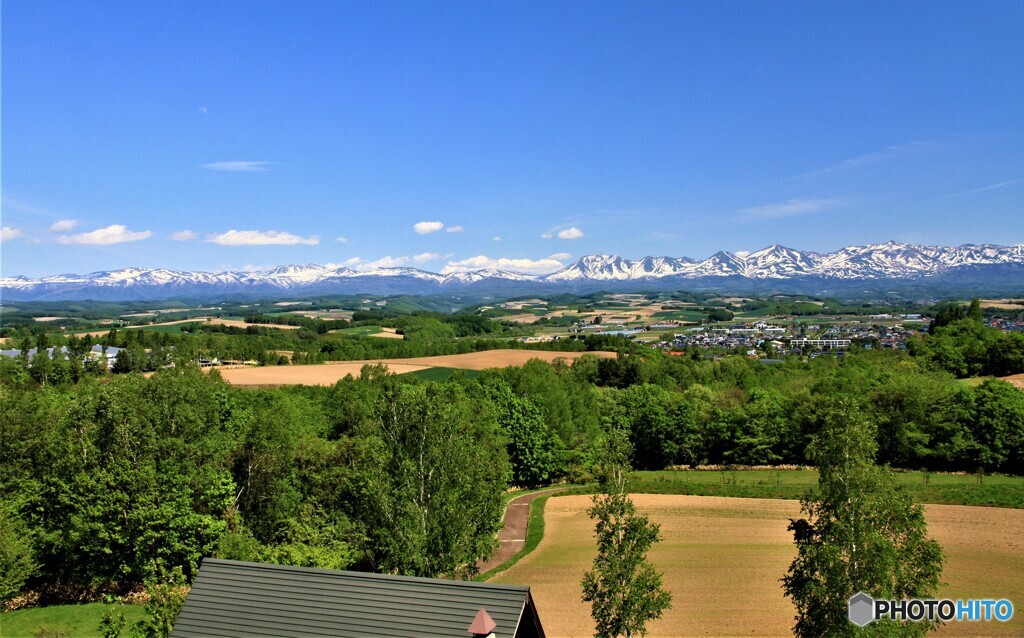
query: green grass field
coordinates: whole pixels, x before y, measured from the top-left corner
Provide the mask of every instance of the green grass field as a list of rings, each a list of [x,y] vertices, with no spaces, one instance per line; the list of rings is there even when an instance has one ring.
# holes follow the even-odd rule
[[[191,325],[191,323],[183,323],[179,324],[144,326],[138,326],[119,329],[119,331],[128,330],[144,330],[159,333],[180,334],[182,328]],[[205,322],[196,320],[194,324],[201,324]]]
[[[652,315],[652,321],[663,320],[669,320],[693,322],[698,322],[707,318],[707,314],[699,311],[683,310],[660,311]]]
[[[630,480],[629,490],[634,493],[669,494],[688,494],[692,495],[796,499],[802,498],[808,491],[816,488],[818,476],[815,470],[761,470],[705,471],[666,470],[636,472]],[[980,484],[975,475],[931,474],[916,472],[894,472],[899,483],[904,486],[917,502],[927,503],[1005,507],[1024,509],[1024,477],[1013,477],[998,475],[986,476]]]
[[[127,624],[122,632],[124,636],[130,635],[132,626],[145,617],[145,608],[140,605],[113,605],[101,603],[79,604],[25,609],[0,614],[0,638],[29,637],[38,635],[46,638],[100,636],[99,625],[103,615],[109,608],[117,607],[125,613]]]
[[[422,380],[443,383],[447,381],[451,376],[457,372],[465,373],[466,377],[472,379],[476,378],[480,375],[480,371],[472,370],[463,370],[455,368],[439,367],[435,367],[419,371],[408,373],[407,376],[415,377]]]
[[[331,331],[330,334],[349,336],[371,336],[382,332],[382,328],[378,326],[358,326],[356,327],[340,329]]]

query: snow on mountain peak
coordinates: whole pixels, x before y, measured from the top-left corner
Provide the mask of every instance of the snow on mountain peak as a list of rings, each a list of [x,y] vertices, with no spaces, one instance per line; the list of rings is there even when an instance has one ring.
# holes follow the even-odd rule
[[[649,256],[636,260],[605,254],[585,255],[557,272],[539,276],[493,269],[484,269],[442,275],[408,267],[389,268],[381,267],[360,271],[333,265],[284,265],[263,271],[194,272],[132,267],[83,275],[67,274],[33,279],[21,276],[0,277],[0,287],[8,296],[12,291],[24,298],[85,298],[97,294],[111,298],[131,293],[158,299],[159,295],[259,291],[336,290],[340,286],[385,279],[416,282],[417,287],[483,285],[490,281],[556,284],[641,281],[668,278],[679,280],[725,277],[784,280],[805,277],[857,280],[914,278],[939,274],[968,266],[1024,265],[1024,243],[1009,247],[987,244],[965,244],[956,247],[916,245],[890,241],[880,244],[851,246],[829,253],[802,251],[775,244],[750,253],[718,252],[700,261],[685,257]]]

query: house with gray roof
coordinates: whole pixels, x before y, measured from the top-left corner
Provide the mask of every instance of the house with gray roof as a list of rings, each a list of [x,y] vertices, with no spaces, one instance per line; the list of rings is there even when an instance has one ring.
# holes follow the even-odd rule
[[[229,637],[243,636],[369,638],[378,636],[536,638],[545,636],[529,587],[264,564],[206,558],[203,562],[171,633],[172,638]]]

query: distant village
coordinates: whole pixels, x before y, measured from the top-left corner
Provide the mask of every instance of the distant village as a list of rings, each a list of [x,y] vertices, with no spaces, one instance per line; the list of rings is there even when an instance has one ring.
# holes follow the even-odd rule
[[[908,341],[915,335],[928,330],[932,319],[918,314],[879,314],[830,324],[797,323],[797,316],[778,317],[773,320],[722,324],[693,325],[676,321],[661,321],[638,327],[614,323],[600,324],[584,321],[577,322],[570,330],[571,334],[617,335],[644,341],[648,345],[681,355],[683,350],[695,348],[743,351],[751,358],[767,359],[787,354],[800,354],[814,357],[826,353],[841,353],[852,348],[906,350]],[[985,325],[1005,332],[1024,332],[1024,319],[986,318]],[[557,340],[559,335],[541,337],[524,337],[519,341],[530,342]],[[672,334],[674,338],[644,339],[650,333]]]

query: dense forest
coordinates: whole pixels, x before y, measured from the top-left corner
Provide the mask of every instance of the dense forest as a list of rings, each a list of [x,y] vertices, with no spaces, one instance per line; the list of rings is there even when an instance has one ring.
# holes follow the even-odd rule
[[[486,371],[473,378],[458,372],[443,384],[390,374],[372,365],[328,388],[239,389],[184,362],[149,376],[92,371],[53,373],[70,362],[0,358],[0,574],[0,599],[30,593],[42,602],[92,598],[107,592],[126,592],[178,572],[187,582],[204,556],[430,576],[472,574],[477,559],[492,552],[507,487],[532,487],[562,480],[587,482],[597,446],[608,431],[624,431],[632,444],[635,469],[658,469],[679,464],[806,464],[808,441],[840,408],[872,423],[877,434],[877,462],[901,468],[1024,474],[1024,392],[995,378],[971,386],[955,377],[1024,371],[1024,340],[963,317],[916,339],[909,351],[854,350],[844,356],[790,357],[768,362],[695,350],[671,354],[612,338],[565,342],[578,350],[620,347],[618,359],[580,358],[572,366],[532,361],[523,367]],[[106,337],[148,358],[166,337],[169,353],[208,337],[120,331]],[[475,341],[399,341],[348,338],[344,348],[442,348]]]

